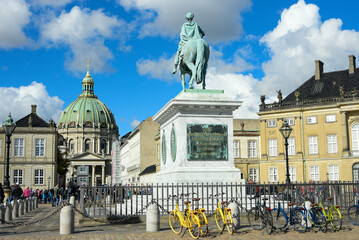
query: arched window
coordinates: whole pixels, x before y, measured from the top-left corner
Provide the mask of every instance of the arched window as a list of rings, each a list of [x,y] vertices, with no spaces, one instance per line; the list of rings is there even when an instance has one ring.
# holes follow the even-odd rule
[[[352,140],[352,148],[353,154],[354,156],[358,156],[359,154],[359,124],[357,123],[353,125],[351,130]]]
[[[69,141],[69,151],[70,153],[74,153],[74,145],[75,147],[74,141],[75,140],[71,139]]]
[[[102,139],[100,143],[100,152],[103,153],[101,152],[106,153],[106,140],[104,139]]]
[[[353,166],[353,181],[359,181],[359,163],[355,163]]]
[[[85,152],[90,152],[91,150],[91,140],[90,139],[86,139],[85,142]]]

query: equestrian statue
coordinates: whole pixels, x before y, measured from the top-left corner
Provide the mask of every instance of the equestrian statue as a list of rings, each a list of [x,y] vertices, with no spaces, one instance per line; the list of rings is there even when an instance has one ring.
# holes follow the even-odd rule
[[[188,74],[190,77],[189,84],[189,88],[193,90],[193,85],[194,79],[198,85],[202,83],[202,88],[205,89],[205,77],[210,53],[208,43],[202,38],[205,34],[198,24],[193,21],[194,13],[188,12],[185,17],[187,21],[182,27],[180,36],[181,40],[179,44],[175,59],[173,74],[177,73],[177,68],[179,68],[182,85],[183,89],[185,89],[186,85],[185,75]]]

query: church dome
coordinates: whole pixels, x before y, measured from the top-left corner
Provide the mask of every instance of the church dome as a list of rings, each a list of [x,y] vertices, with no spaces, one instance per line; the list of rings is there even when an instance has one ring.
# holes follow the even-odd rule
[[[110,110],[104,103],[100,101],[96,95],[94,95],[94,82],[90,74],[88,65],[87,73],[85,77],[82,82],[82,94],[79,95],[77,100],[73,101],[68,107],[66,107],[61,116],[58,125],[59,128],[74,127],[87,127],[102,128],[117,129],[117,127],[113,113]]]

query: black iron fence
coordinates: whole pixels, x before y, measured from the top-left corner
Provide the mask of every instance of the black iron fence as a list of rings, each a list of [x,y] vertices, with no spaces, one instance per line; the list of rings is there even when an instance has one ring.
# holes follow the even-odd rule
[[[243,184],[236,183],[216,184],[160,184],[132,186],[96,187],[85,187],[81,188],[79,199],[81,211],[92,217],[125,216],[145,215],[147,206],[154,201],[160,208],[161,214],[164,215],[175,208],[177,202],[181,210],[185,208],[183,201],[191,201],[196,207],[205,208],[207,213],[210,214],[216,210],[218,201],[234,201],[238,203],[241,211],[243,212],[255,206],[258,200],[265,200],[268,207],[274,208],[280,203],[285,209],[288,202],[294,202],[298,205],[302,205],[304,201],[309,201],[317,203],[340,205],[341,210],[345,210],[359,199],[359,182],[342,182],[323,182],[293,183],[289,185],[284,183],[268,184],[253,184],[249,183]],[[198,202],[193,202],[193,198],[200,198]],[[179,197],[178,201],[173,197],[168,197],[175,195]],[[328,198],[334,198],[329,201]]]

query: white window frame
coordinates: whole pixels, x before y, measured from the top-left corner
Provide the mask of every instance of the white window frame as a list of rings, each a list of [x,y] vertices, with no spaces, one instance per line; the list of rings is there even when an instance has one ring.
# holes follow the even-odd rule
[[[17,157],[24,157],[25,147],[25,139],[23,138],[14,138],[14,156]]]
[[[256,158],[257,156],[257,152],[256,141],[254,140],[249,140],[248,143],[248,157],[251,158]]]
[[[268,177],[269,175],[269,181],[270,183],[274,182],[278,182],[278,168],[276,167],[270,167],[268,171],[269,172]]]
[[[310,174],[310,180],[319,181],[320,179],[320,170],[319,166],[315,165],[311,166],[310,166],[309,172]]]
[[[339,181],[339,166],[337,165],[330,165],[328,166],[329,180],[332,181]]]
[[[318,136],[308,136],[308,151],[310,155],[313,155],[318,154],[319,150],[318,149]]]
[[[352,148],[354,156],[358,156],[359,154],[359,123],[357,123],[353,125],[351,129],[352,143]]]
[[[287,121],[288,125],[292,126],[293,124],[294,126],[294,118],[286,118],[285,120]]]
[[[240,148],[239,142],[238,140],[234,140],[233,143],[233,150],[234,158],[238,158],[240,157],[240,153],[239,149],[240,151],[239,146]]]
[[[254,182],[258,182],[258,169],[256,168],[249,168],[249,179],[250,179]]]
[[[36,138],[35,141],[35,156],[38,157],[44,157],[45,155],[45,149],[46,143],[45,145],[46,141],[45,138]]]
[[[291,182],[295,182],[297,181],[296,174],[296,167],[294,166],[289,166],[289,170],[290,178]]]
[[[42,169],[35,169],[34,172],[34,185],[44,185],[44,170]]]
[[[293,136],[292,138],[288,138],[288,155],[293,156],[295,155],[295,139]]]
[[[270,139],[269,138],[268,143],[269,156],[277,156],[277,139]]]
[[[23,185],[23,170],[21,169],[14,169],[13,172],[13,183],[16,184],[14,183],[19,183],[19,185]]]
[[[327,123],[336,122],[337,121],[336,118],[336,114],[330,114],[326,115],[326,121]]]
[[[277,120],[273,119],[275,120],[268,120],[267,122],[267,126],[270,127],[276,127],[277,125]]]
[[[331,134],[327,135],[327,145],[328,153],[336,153],[338,152],[337,135],[335,134]]]
[[[317,116],[311,116],[307,117],[307,124],[316,124],[317,122]]]

